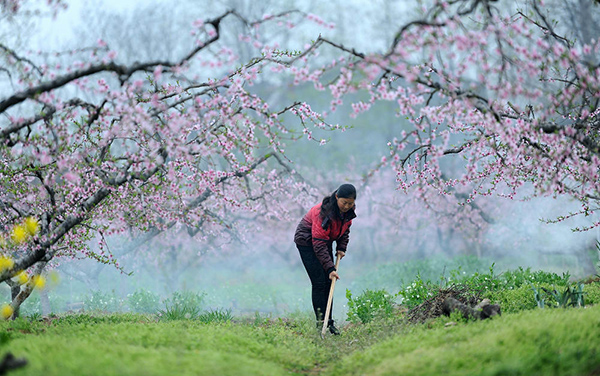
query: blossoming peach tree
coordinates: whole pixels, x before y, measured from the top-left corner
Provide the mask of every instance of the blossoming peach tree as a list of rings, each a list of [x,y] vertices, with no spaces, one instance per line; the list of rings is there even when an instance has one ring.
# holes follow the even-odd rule
[[[135,229],[142,241],[167,229],[182,229],[199,238],[219,234],[225,238],[233,225],[227,216],[248,212],[264,212],[264,216],[285,215],[285,206],[272,198],[282,195],[292,202],[298,199],[304,183],[296,181],[285,161],[282,137],[296,138],[281,119],[292,111],[307,126],[312,122],[321,127],[330,127],[305,103],[296,102],[274,109],[260,97],[249,90],[264,69],[285,70],[299,56],[259,44],[261,24],[290,16],[286,13],[251,22],[232,9],[212,19],[195,21],[192,28],[197,43],[178,61],[152,61],[127,65],[119,64],[115,53],[100,39],[94,48],[71,52],[72,60],[65,65],[64,56],[42,55],[42,62],[0,43],[4,88],[0,102],[1,123],[0,128],[0,219],[5,241],[1,249],[0,280],[12,287],[12,303],[4,312],[14,313],[31,292],[17,277],[25,270],[38,276],[48,263],[61,257],[90,258],[120,268],[119,263],[104,246],[106,237]],[[222,20],[234,17],[247,27],[248,35],[239,38],[260,48],[256,59],[240,63],[232,50],[220,44]],[[15,230],[25,218],[32,218],[39,230],[13,241]],[[17,16],[21,5],[18,0],[2,4],[3,10]],[[89,246],[89,240],[100,238],[99,252]],[[217,70],[203,71],[206,61]],[[53,1],[50,5],[59,8],[64,3]]]
[[[489,197],[519,198],[537,196],[568,196],[581,203],[580,210],[546,220],[550,222],[566,220],[575,216],[590,216],[598,206],[600,157],[599,116],[600,86],[599,39],[568,38],[575,32],[555,22],[556,4],[545,5],[540,1],[529,1],[517,8],[509,2],[470,0],[460,1],[436,1],[423,11],[423,17],[399,27],[392,44],[386,52],[366,54],[321,36],[310,48],[315,51],[329,46],[343,55],[327,65],[298,69],[298,80],[311,80],[317,89],[331,91],[332,98],[330,111],[338,111],[343,102],[350,102],[353,117],[368,111],[376,111],[380,101],[394,101],[398,104],[397,116],[406,122],[399,124],[397,136],[388,141],[389,155],[384,156],[375,170],[387,165],[395,171],[399,189],[419,198],[438,211],[444,206],[469,209],[457,214],[472,216]],[[590,219],[587,225],[573,230],[584,231],[599,226],[600,222]],[[339,73],[333,81],[330,77],[334,69]]]

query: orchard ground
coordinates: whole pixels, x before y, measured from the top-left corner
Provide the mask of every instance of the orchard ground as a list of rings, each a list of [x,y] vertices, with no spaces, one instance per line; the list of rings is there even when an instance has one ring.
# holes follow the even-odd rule
[[[0,354],[10,352],[18,358],[26,358],[28,365],[10,373],[14,375],[50,375],[81,374],[83,369],[87,375],[162,375],[166,374],[197,375],[394,375],[399,373],[414,375],[448,374],[495,375],[503,374],[544,375],[592,375],[600,370],[599,344],[597,339],[600,334],[600,283],[596,277],[578,282],[567,275],[521,268],[495,273],[492,266],[487,272],[449,273],[445,284],[427,279],[430,272],[426,271],[404,285],[399,295],[376,295],[374,290],[354,291],[342,335],[321,337],[309,312],[288,313],[279,317],[257,313],[253,316],[236,316],[226,309],[201,309],[191,295],[179,294],[180,300],[171,299],[156,313],[90,313],[49,315],[31,314],[13,321],[0,321]],[[503,307],[503,314],[483,321],[465,319],[457,314],[429,318],[421,322],[410,322],[409,316],[442,291],[457,287],[467,288],[471,294],[489,298]],[[371,297],[371,304],[363,304],[366,297]],[[401,296],[405,304],[393,302]]]

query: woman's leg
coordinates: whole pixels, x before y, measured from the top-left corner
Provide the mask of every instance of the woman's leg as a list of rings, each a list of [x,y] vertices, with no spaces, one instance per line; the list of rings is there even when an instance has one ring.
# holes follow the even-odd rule
[[[315,314],[318,321],[322,321],[326,311],[326,308],[331,282],[318,259],[317,258],[312,247],[306,246],[301,246],[297,245],[302,261],[312,284],[312,301]],[[328,320],[331,320],[331,311],[330,314]]]

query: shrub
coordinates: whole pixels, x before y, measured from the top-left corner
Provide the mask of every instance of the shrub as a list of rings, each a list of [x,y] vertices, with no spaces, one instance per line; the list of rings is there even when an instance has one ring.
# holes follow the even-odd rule
[[[393,296],[384,290],[366,290],[360,295],[355,298],[352,297],[351,291],[347,289],[346,292],[346,296],[348,300],[348,310],[347,317],[350,322],[356,323],[360,321],[363,324],[372,321],[374,318],[379,317],[387,318],[392,316],[394,304]]]
[[[573,284],[566,286],[558,286],[545,283],[521,285],[517,288],[486,292],[483,296],[489,298],[492,302],[501,306],[502,312],[511,313],[538,308],[546,308],[576,306],[578,301],[583,305],[597,304],[600,300],[600,284],[595,283],[583,285],[583,287],[579,284]],[[579,300],[583,296],[583,301]]]
[[[86,310],[106,312],[115,312],[120,310],[121,301],[112,293],[104,293],[101,291],[97,290],[90,293],[92,294],[86,296],[84,300],[84,306]]]
[[[569,283],[570,275],[569,273],[565,273],[561,276],[555,273],[540,270],[538,271],[532,272],[530,268],[523,269],[522,267],[517,268],[519,269],[506,271],[501,275],[504,282],[504,288],[517,288],[530,283],[547,284],[554,284],[560,286],[565,286]]]
[[[206,295],[205,293],[194,292],[190,291],[179,292],[175,291],[177,292],[172,293],[171,297],[165,300],[165,305],[173,305],[188,306],[201,307],[204,303]]]
[[[463,285],[473,291],[481,292],[490,291],[494,291],[505,286],[500,277],[494,273],[494,268],[495,264],[493,263],[489,268],[489,273],[482,273],[476,272],[469,274],[461,273],[461,268],[450,271],[450,280],[455,284]]]
[[[503,313],[513,313],[525,310],[535,309],[537,305],[532,288],[526,284],[519,287],[511,289],[501,289],[494,291],[489,291],[483,294],[482,297],[489,298],[492,303],[499,304]]]
[[[137,289],[134,293],[127,295],[127,302],[129,307],[132,312],[141,313],[155,313],[159,310],[160,306],[160,297],[150,291],[142,289]]]
[[[520,268],[497,274],[494,270],[495,264],[491,264],[488,272],[478,272],[466,273],[461,266],[451,270],[448,277],[442,275],[440,279],[442,285],[453,286],[463,288],[482,298],[488,298],[494,303],[500,305],[503,312],[516,312],[529,309],[533,309],[539,306],[575,306],[600,302],[600,284],[587,284],[583,292],[579,284],[571,286],[569,273],[558,274],[544,271],[533,271],[529,268]],[[411,310],[431,298],[436,296],[442,288],[432,283],[430,279],[425,280],[419,271],[414,280],[399,291],[398,295],[403,297],[402,304]],[[469,269],[474,270],[474,265],[470,265]]]
[[[487,291],[494,291],[502,289],[515,289],[524,285],[527,286],[532,283],[544,284],[562,286],[568,286],[570,277],[569,273],[563,273],[562,276],[552,272],[540,271],[532,271],[531,268],[525,268],[520,267],[514,270],[509,270],[497,275],[494,271],[495,263],[489,267],[489,272],[485,273],[475,272],[471,274],[463,272],[461,267],[450,271],[450,277],[445,281],[467,286],[472,290],[484,293]]]
[[[403,289],[399,291],[398,295],[402,297],[402,304],[410,309],[416,307],[430,297],[433,296],[433,292],[437,290],[436,286],[433,285],[429,280],[425,281],[422,280],[420,273],[417,273],[415,280]]]
[[[600,282],[595,282],[591,283],[585,284],[584,289],[586,295],[585,296],[585,301],[586,305],[592,305],[599,304],[600,302]]]

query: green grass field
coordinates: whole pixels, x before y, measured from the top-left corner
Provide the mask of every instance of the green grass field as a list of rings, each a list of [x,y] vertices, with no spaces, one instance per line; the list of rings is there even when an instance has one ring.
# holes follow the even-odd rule
[[[448,278],[434,283],[417,273],[415,279],[404,282],[399,293],[392,295],[383,290],[346,291],[348,310],[341,337],[328,335],[322,340],[311,313],[290,312],[275,318],[256,312],[254,316],[234,315],[230,309],[203,309],[205,295],[187,292],[176,293],[159,308],[156,297],[148,293],[139,294],[131,308],[141,309],[138,313],[111,313],[98,309],[79,314],[61,314],[44,317],[32,310],[13,321],[0,321],[0,356],[10,353],[29,362],[25,367],[10,371],[10,375],[267,375],[588,375],[600,375],[600,278],[596,276],[583,281],[574,281],[570,276],[521,268],[498,273],[491,267],[487,270],[450,272]],[[502,308],[502,315],[480,321],[465,318],[457,313],[440,317],[438,309],[450,290],[457,299],[462,292],[478,299],[487,298]],[[390,279],[407,273],[406,266],[385,271]]]
[[[77,315],[32,322],[25,319],[0,322],[0,355],[10,351],[17,357],[27,358],[28,365],[22,369],[11,371],[11,375],[328,375],[592,375],[600,373],[600,306],[582,308],[554,309],[539,309],[507,314],[485,321],[458,320],[456,325],[446,326],[452,318],[442,317],[424,324],[408,324],[400,317],[375,320],[367,324],[347,324],[339,337],[327,336],[323,341],[309,316],[297,314],[288,319],[238,319],[225,323],[203,323],[197,320],[158,321],[152,316],[121,314],[102,316]]]

